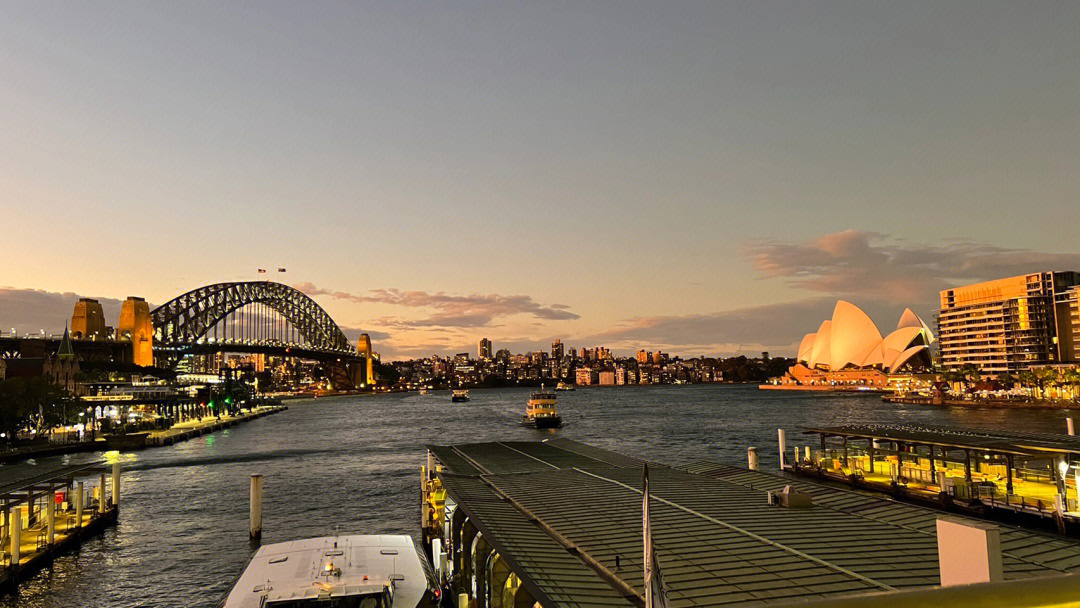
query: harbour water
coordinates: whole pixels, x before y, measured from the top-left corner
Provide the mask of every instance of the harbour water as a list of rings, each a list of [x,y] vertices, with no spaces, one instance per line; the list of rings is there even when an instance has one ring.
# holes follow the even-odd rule
[[[762,468],[776,468],[776,427],[786,428],[790,445],[802,445],[799,425],[859,423],[921,424],[959,428],[1004,428],[1064,433],[1067,410],[971,409],[885,403],[872,394],[830,395],[759,390],[754,386],[699,385],[581,389],[558,395],[565,428],[540,432],[519,425],[530,389],[473,390],[469,403],[451,403],[449,391],[292,401],[287,411],[173,446],[120,455],[124,467],[119,524],[21,585],[18,594],[0,597],[0,608],[94,606],[125,607],[160,606],[213,607],[240,573],[254,549],[247,539],[248,478],[252,472],[265,475],[263,543],[333,533],[418,533],[418,470],[424,459],[424,444],[500,440],[529,440],[561,435],[624,453],[675,465],[705,459],[745,466],[746,446],[758,446]],[[67,456],[69,463],[103,456],[99,454]],[[36,463],[44,467],[61,462],[59,458]]]

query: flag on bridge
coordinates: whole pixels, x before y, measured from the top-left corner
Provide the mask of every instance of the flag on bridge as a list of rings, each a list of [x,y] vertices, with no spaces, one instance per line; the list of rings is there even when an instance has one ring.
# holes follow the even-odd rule
[[[264,274],[267,272],[266,269],[259,268],[258,271],[259,274]]]
[[[280,268],[279,266],[278,271],[279,273],[283,273],[287,271],[286,270],[285,268]]]
[[[653,548],[650,521],[650,505],[649,492],[648,469],[646,463],[643,474],[643,525],[644,547],[644,586],[645,608],[667,608],[667,590],[664,583],[657,556]]]

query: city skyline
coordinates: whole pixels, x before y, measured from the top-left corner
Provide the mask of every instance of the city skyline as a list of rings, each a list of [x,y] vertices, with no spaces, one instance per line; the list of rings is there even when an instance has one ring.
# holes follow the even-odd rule
[[[827,316],[837,298],[849,299],[882,325],[908,307],[930,319],[941,288],[1033,272],[1080,269],[1073,228],[1080,219],[1080,158],[1073,144],[1080,133],[1080,75],[1072,68],[1080,10],[1076,5],[954,7],[686,5],[676,13],[645,5],[588,7],[371,5],[366,7],[114,6],[5,6],[0,32],[0,204],[6,220],[0,247],[0,326],[59,331],[79,296],[99,298],[111,323],[123,299],[134,294],[156,305],[209,282],[257,279],[256,268],[289,270],[273,277],[314,296],[353,338],[367,331],[375,349],[390,359],[473,350],[482,335],[516,352],[546,349],[556,337],[569,344],[606,344],[623,354],[647,347],[693,356],[762,351],[792,356],[808,326]]]

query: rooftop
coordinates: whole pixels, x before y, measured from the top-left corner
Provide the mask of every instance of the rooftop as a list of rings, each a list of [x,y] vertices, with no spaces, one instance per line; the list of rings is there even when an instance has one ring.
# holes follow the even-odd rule
[[[708,462],[677,468],[650,463],[653,538],[672,606],[746,605],[790,602],[939,585],[936,522],[941,512],[799,480]],[[428,447],[445,467],[439,476],[450,495],[545,606],[633,606],[642,604],[641,460],[561,438],[544,442],[501,442]],[[1005,580],[1080,571],[1080,543],[1004,526],[1000,527]],[[814,496],[814,506],[797,510],[767,505],[766,494],[788,485]]]

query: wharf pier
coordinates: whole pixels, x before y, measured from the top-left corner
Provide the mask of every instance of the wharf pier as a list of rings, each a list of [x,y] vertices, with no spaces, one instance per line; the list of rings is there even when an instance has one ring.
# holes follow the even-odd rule
[[[287,410],[288,406],[280,405],[273,406],[261,406],[235,416],[225,415],[219,418],[215,416],[209,416],[198,419],[181,422],[166,430],[150,432],[145,439],[145,447],[157,447],[170,445],[236,425],[245,422]]]
[[[42,472],[33,472],[20,477],[28,468],[17,468],[0,479],[0,500],[4,501],[0,522],[0,591],[11,591],[22,580],[51,563],[54,557],[79,546],[83,540],[99,533],[105,528],[116,523],[118,517],[120,473],[119,463],[107,468],[99,464],[63,466]]]
[[[968,606],[1018,597],[1013,606],[1047,606],[1073,600],[1080,576],[1080,542],[1014,527],[990,526],[975,518],[949,515],[946,524],[934,510],[799,479],[710,462],[675,467],[649,462],[652,540],[671,606],[805,605],[810,600],[826,605],[843,600],[845,606],[919,605]],[[501,442],[428,446],[428,462],[421,470],[422,540],[446,593],[464,599],[468,608],[644,606],[642,511],[642,460],[559,437],[545,442]],[[997,546],[987,541],[980,550],[998,567],[987,584],[964,587],[964,593],[948,593],[955,571],[968,565],[940,552],[944,546],[979,555],[978,543],[941,541],[955,525],[982,538],[999,538]],[[1033,577],[1039,577],[1040,595],[1030,599]]]
[[[1048,526],[1073,536],[1080,536],[1080,504],[1077,493],[1077,482],[1080,475],[1080,436],[1016,431],[961,430],[916,426],[884,425],[846,425],[831,427],[807,427],[803,433],[817,436],[818,447],[781,449],[783,470],[842,483],[947,510],[978,514],[1013,523]]]

